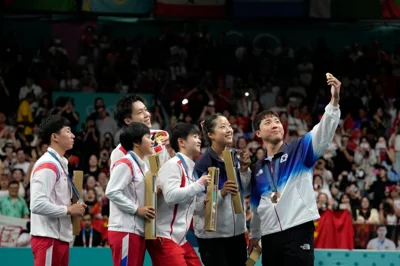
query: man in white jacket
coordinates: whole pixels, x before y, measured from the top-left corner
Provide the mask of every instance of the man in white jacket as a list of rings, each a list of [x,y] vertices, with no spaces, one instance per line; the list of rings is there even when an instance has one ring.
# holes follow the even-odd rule
[[[200,154],[201,143],[200,136],[200,130],[194,124],[179,123],[172,129],[171,138],[171,146],[177,152],[176,156],[171,159],[164,164],[159,171],[157,183],[163,194],[158,197],[157,215],[156,219],[157,231],[157,240],[152,241],[148,241],[148,250],[152,259],[153,266],[173,266],[178,265],[187,266],[202,266],[201,262],[193,248],[186,239],[186,235],[191,223],[196,202],[196,195],[202,195],[211,180],[210,176],[206,175],[199,178],[194,170],[194,163],[193,159]],[[200,203],[196,208],[204,208],[204,204]]]
[[[250,234],[249,253],[255,247],[260,250],[258,243],[261,237],[262,245],[262,265],[305,266],[314,266],[314,225],[313,221],[319,219],[319,215],[312,185],[313,171],[314,164],[322,155],[332,141],[340,119],[339,99],[341,83],[328,72],[327,77],[327,83],[331,88],[331,99],[320,122],[309,132],[303,137],[299,138],[288,144],[283,143],[284,130],[278,116],[272,111],[264,111],[256,115],[253,124],[256,135],[262,139],[266,150],[265,158],[256,163],[252,173],[251,209],[253,213],[250,228]]]
[[[146,246],[144,235],[144,219],[155,219],[155,211],[152,207],[144,206],[145,200],[145,173],[149,171],[144,159],[147,155],[153,154],[153,142],[150,136],[150,131],[148,127],[142,123],[133,122],[124,128],[120,136],[121,146],[127,151],[127,155],[118,160],[112,165],[110,180],[107,186],[106,195],[110,202],[110,213],[108,227],[108,239],[112,252],[114,266],[143,266]]]
[[[145,105],[145,100],[140,96],[135,94],[133,95],[128,95],[120,99],[116,105],[114,115],[115,119],[120,127],[125,127],[133,122],[137,122],[145,124],[149,129],[152,126],[151,121],[151,115],[147,109]],[[160,156],[160,163],[162,164],[168,160],[174,153],[169,144],[169,136],[166,131],[158,130],[150,130],[151,137],[154,141],[153,148],[155,153],[158,153]],[[112,152],[110,158],[111,162],[111,166],[119,159],[126,155],[127,151],[119,144]],[[148,167],[148,161],[146,156],[145,161]]]
[[[31,217],[31,245],[34,257],[34,266],[68,266],[69,256],[69,245],[73,240],[71,216],[83,216],[86,206],[78,203],[71,205],[72,192],[71,187],[72,180],[68,173],[68,161],[64,156],[65,152],[73,147],[74,141],[74,136],[71,130],[69,121],[65,118],[60,116],[48,116],[41,124],[39,130],[39,136],[44,142],[50,144],[47,152],[41,156],[34,166],[31,175],[31,198],[30,207],[32,212]]]

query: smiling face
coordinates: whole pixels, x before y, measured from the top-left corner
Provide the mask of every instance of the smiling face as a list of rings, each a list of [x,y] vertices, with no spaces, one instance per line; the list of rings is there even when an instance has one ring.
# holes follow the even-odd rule
[[[186,151],[188,155],[195,157],[200,154],[201,150],[201,140],[199,134],[191,134],[187,136],[186,140],[180,139],[182,142],[182,146]]]
[[[89,176],[87,179],[87,184],[88,188],[94,188],[96,184],[96,180],[95,180],[94,176]]]
[[[281,141],[283,140],[284,132],[284,130],[279,118],[273,115],[268,115],[263,118],[263,119],[260,124],[260,129],[256,131],[256,135],[261,138],[264,142],[275,144],[277,144]]]
[[[132,103],[132,112],[130,120],[129,118],[125,119],[125,123],[130,124],[128,123],[135,122],[144,123],[144,124],[150,128],[151,128],[151,115],[149,111],[147,109],[143,102],[139,101],[136,101]]]
[[[95,190],[90,189],[88,191],[87,189],[86,197],[87,201],[92,202],[94,202],[96,199],[96,195],[94,191]]]
[[[227,119],[223,116],[219,116],[219,117],[215,119],[213,132],[208,133],[208,137],[210,138],[212,142],[215,142],[224,145],[231,145],[233,142],[233,130],[231,125]]]
[[[145,156],[149,155],[153,153],[153,148],[154,142],[151,138],[150,134],[145,134],[142,138],[140,145],[138,144],[134,144],[138,149],[143,156]]]
[[[89,159],[89,165],[92,166],[97,166],[98,160],[96,156],[97,155],[91,155]]]

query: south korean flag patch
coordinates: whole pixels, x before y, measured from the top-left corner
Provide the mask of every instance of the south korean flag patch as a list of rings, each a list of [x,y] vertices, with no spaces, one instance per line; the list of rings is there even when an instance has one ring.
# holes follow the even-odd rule
[[[282,163],[286,161],[288,157],[288,156],[287,152],[286,154],[282,155],[280,159],[280,163]]]

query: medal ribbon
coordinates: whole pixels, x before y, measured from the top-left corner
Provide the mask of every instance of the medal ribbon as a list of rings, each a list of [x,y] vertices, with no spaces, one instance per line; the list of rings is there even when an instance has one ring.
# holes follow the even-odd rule
[[[58,158],[57,155],[50,151],[47,151],[60,165],[62,169],[62,170],[67,177],[67,179],[69,183],[71,186],[73,192],[77,199],[79,203],[83,203],[82,199],[81,199],[77,189],[72,180],[72,179],[69,174],[64,168],[63,165]]]
[[[93,240],[93,228],[90,229],[89,240],[89,248],[93,247],[92,246]],[[82,236],[83,246],[86,247],[86,230],[84,229],[82,229]]]
[[[264,168],[264,173],[265,171],[266,178],[273,192],[279,192],[277,191],[278,177],[278,166],[279,160],[275,160],[275,168],[273,165],[273,160],[267,162]]]
[[[189,172],[188,167],[184,159],[180,153],[177,153],[176,155],[179,159],[181,162],[185,172],[186,176],[193,181],[194,181],[198,180],[198,175],[194,168],[193,171],[193,177],[192,179],[189,175]],[[194,180],[193,179],[194,177]]]
[[[143,176],[145,176],[141,168],[138,160],[135,154],[131,151],[128,152],[130,156],[131,156],[138,166]]]

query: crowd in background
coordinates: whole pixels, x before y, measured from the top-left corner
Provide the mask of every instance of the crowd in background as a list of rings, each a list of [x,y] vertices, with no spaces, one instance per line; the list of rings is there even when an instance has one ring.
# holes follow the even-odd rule
[[[1,44],[0,75],[0,107],[9,106],[0,111],[0,215],[29,219],[29,178],[34,163],[48,148],[38,139],[37,130],[42,118],[52,114],[62,115],[70,120],[76,139],[74,148],[67,154],[71,170],[84,169],[84,198],[91,215],[84,221],[107,220],[109,209],[108,201],[104,193],[109,177],[109,156],[118,141],[119,126],[101,98],[95,99],[93,113],[86,117],[86,124],[79,125],[81,115],[75,110],[73,98],[62,98],[52,101],[52,91],[92,93],[96,92],[149,93],[153,95],[154,107],[151,111],[153,128],[169,130],[179,121],[197,123],[207,115],[219,112],[228,118],[235,131],[235,148],[248,151],[254,163],[264,156],[264,151],[252,130],[252,121],[257,113],[265,109],[271,109],[277,113],[285,129],[285,141],[289,142],[303,135],[317,123],[330,99],[330,90],[326,84],[325,72],[331,72],[342,81],[341,109],[342,118],[332,144],[314,168],[314,188],[316,201],[321,212],[327,209],[338,210],[349,210],[355,223],[398,225],[400,220],[400,178],[390,174],[392,168],[400,169],[400,117],[398,96],[400,84],[400,45],[387,50],[376,40],[362,44],[352,43],[339,54],[334,53],[326,40],[321,38],[317,43],[294,47],[283,38],[278,46],[274,47],[264,38],[255,45],[244,38],[229,41],[223,32],[218,38],[212,38],[207,29],[199,24],[184,23],[182,28],[165,27],[162,35],[155,39],[142,36],[112,39],[106,28],[99,32],[89,26],[82,35],[80,46],[81,53],[77,60],[72,60],[60,39],[45,41],[33,56],[27,56],[24,51],[25,44],[18,42],[18,33],[11,33],[6,42]],[[248,209],[247,220],[252,218]]]

